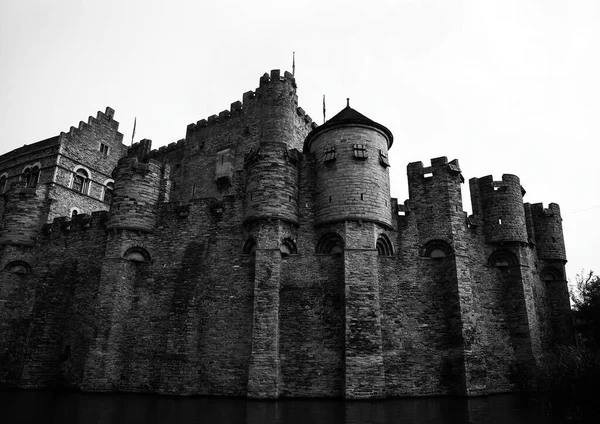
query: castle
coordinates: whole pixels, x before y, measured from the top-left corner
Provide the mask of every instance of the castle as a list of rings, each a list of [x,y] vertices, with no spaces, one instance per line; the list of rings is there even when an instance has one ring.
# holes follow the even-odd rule
[[[83,390],[243,396],[254,398],[309,397],[377,398],[424,395],[477,395],[513,391],[531,385],[531,372],[549,348],[573,342],[564,266],[566,259],[559,205],[523,204],[524,191],[517,176],[473,178],[469,181],[473,211],[469,217],[462,208],[461,185],[464,181],[458,161],[443,157],[408,164],[409,199],[402,203],[390,197],[388,152],[394,140],[390,130],[348,106],[320,127],[298,106],[294,75],[274,70],[260,78],[259,86],[221,113],[188,125],[185,139],[153,151],[149,139],[125,147],[111,108],[57,136],[0,155],[0,386],[24,388],[64,387]]]

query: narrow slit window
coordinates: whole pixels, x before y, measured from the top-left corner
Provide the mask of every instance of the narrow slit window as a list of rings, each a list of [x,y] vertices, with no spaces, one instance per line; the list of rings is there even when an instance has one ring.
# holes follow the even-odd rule
[[[362,144],[354,144],[353,146],[354,158],[357,159],[363,160],[367,159],[368,155],[366,147],[366,145]]]
[[[100,143],[100,149],[99,149],[102,154],[107,155],[108,155],[109,150],[109,146],[103,143]]]

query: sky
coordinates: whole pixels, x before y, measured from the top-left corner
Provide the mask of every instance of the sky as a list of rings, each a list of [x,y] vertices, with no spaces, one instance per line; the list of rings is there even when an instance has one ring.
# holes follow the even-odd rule
[[[323,123],[322,96],[326,95],[328,118],[344,108],[348,96],[353,108],[392,130],[395,142],[390,152],[392,195],[402,201],[408,197],[406,164],[421,160],[427,167],[431,158],[442,156],[459,160],[466,182],[463,186],[463,209],[472,212],[467,180],[492,174],[497,181],[505,173],[518,175],[526,192],[524,202],[560,204],[568,258],[567,275],[572,281],[582,269],[600,271],[600,256],[596,250],[600,232],[600,178],[596,146],[600,137],[600,3],[596,0],[452,0],[370,0],[236,1],[78,0],[5,0],[0,3],[0,153],[59,134],[109,106],[113,108],[126,142],[131,140],[134,118],[138,118],[135,139],[150,138],[155,148],[184,138],[187,125],[226,109],[245,92],[257,88],[260,76],[271,69],[292,70],[292,51],[295,55],[299,105],[319,124]]]

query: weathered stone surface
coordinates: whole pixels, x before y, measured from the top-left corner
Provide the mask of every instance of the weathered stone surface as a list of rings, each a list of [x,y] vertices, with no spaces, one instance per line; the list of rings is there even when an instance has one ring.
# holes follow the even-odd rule
[[[530,374],[543,352],[556,344],[573,342],[564,269],[566,258],[559,206],[524,205],[519,178],[505,174],[499,182],[490,176],[471,180],[473,217],[463,212],[461,192],[462,177],[458,162],[435,157],[427,167],[420,162],[408,164],[409,199],[403,203],[389,197],[389,169],[386,162],[392,135],[388,130],[349,108],[343,111],[352,120],[333,120],[320,130],[297,104],[295,77],[275,70],[259,79],[259,87],[231,105],[231,109],[188,125],[185,139],[153,151],[149,139],[125,147],[111,108],[62,135],[0,155],[0,172],[8,183],[0,201],[0,387],[64,387],[93,391],[121,391],[192,395],[222,395],[258,398],[297,397],[343,397],[351,399],[431,395],[476,395],[516,390],[531,385]],[[74,171],[80,165],[89,171],[88,190],[73,189]],[[38,163],[41,169],[38,183],[25,188],[23,170]],[[115,180],[111,206],[104,199],[108,181]],[[335,147],[335,160],[325,155]]]

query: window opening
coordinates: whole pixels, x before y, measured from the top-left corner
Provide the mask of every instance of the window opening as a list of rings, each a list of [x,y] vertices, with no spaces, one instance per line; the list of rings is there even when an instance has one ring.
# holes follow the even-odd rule
[[[330,162],[335,160],[337,156],[336,150],[334,146],[330,146],[332,147],[328,147],[325,149],[324,158],[324,162]]]
[[[7,179],[8,181],[7,175],[2,175],[0,178],[0,194],[2,194],[6,191],[7,185]]]
[[[14,274],[21,275],[26,275],[30,273],[31,272],[31,268],[29,264],[28,263],[23,261],[17,260],[18,261],[13,261],[9,263],[5,266],[5,271],[7,271]]]
[[[124,258],[132,262],[142,263],[143,262],[150,262],[151,260],[150,254],[144,249],[136,246],[137,247],[132,247],[127,250],[124,254]]]
[[[107,182],[104,191],[103,202],[110,205],[112,201],[113,197],[114,183],[112,182]]]
[[[343,240],[339,234],[335,233],[328,233],[323,235],[317,244],[316,249],[316,253],[327,254],[341,254],[344,248],[344,244]]]
[[[393,247],[391,242],[388,237],[384,234],[381,234],[378,238],[376,244],[377,251],[379,256],[392,256],[393,254]]]
[[[368,156],[368,151],[367,153],[366,145],[362,144],[354,144],[353,147],[353,154],[355,159],[365,160]]]
[[[100,152],[105,155],[108,155],[109,150],[109,146],[103,143],[100,143]]]
[[[381,165],[385,167],[389,167],[390,166],[389,163],[388,154],[384,152],[384,151],[380,149],[379,152],[379,160]]]
[[[78,169],[75,174],[73,180],[73,185],[72,187],[75,191],[87,194],[88,189],[89,185],[89,177],[87,172],[83,169]]]

